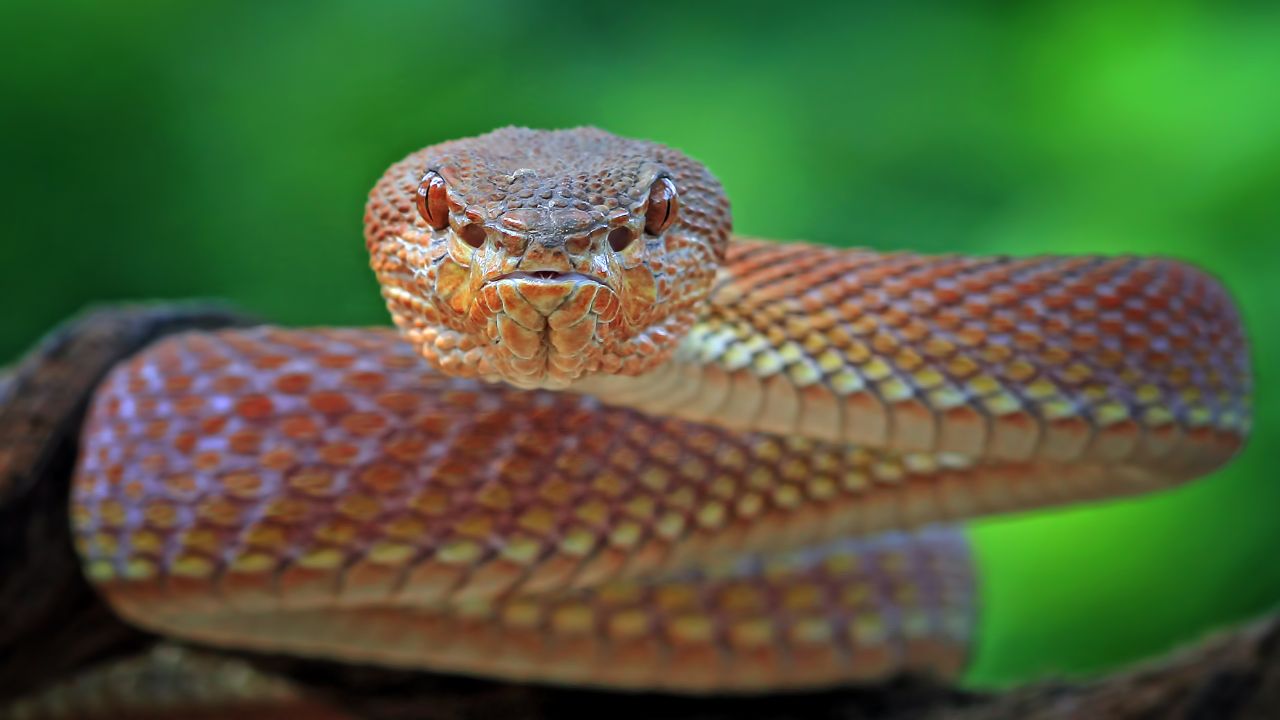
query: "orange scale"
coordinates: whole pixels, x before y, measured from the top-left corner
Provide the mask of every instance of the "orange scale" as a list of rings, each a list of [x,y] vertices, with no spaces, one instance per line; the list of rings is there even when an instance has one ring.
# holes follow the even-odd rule
[[[201,375],[210,375],[222,371],[231,364],[231,359],[220,355],[201,353],[197,351],[196,355],[199,359],[199,363],[197,369]]]
[[[272,354],[270,355],[263,355],[253,358],[252,363],[254,367],[260,370],[275,370],[287,364],[290,360],[290,356],[281,354]]]
[[[450,390],[445,392],[441,395],[443,403],[451,408],[472,408],[478,403],[479,395],[475,392],[459,390]]]
[[[980,352],[980,356],[983,362],[991,364],[999,364],[1009,359],[1014,354],[1014,348],[1006,344],[991,344],[983,347]]]
[[[161,482],[168,494],[173,497],[185,497],[193,495],[199,488],[198,484],[193,476],[189,474],[166,475]]]
[[[1058,366],[1063,364],[1071,359],[1071,353],[1062,347],[1047,347],[1044,351],[1040,353],[1038,359],[1042,365],[1053,366]]]
[[[194,379],[190,376],[182,375],[170,376],[165,378],[163,386],[165,394],[173,395],[188,392],[194,383]]]
[[[400,515],[382,524],[382,531],[385,536],[393,539],[412,542],[421,540],[427,533],[427,525],[416,517],[411,515]]]
[[[930,335],[931,331],[929,325],[917,317],[908,321],[903,327],[899,328],[899,333],[903,339],[909,342],[919,342]]]
[[[1011,305],[1015,304],[1021,301],[1022,296],[1017,293],[1013,288],[999,288],[991,293],[990,300],[994,304],[1002,306]]]
[[[1003,312],[992,317],[991,316],[988,327],[988,332],[997,333],[1008,333],[1016,329],[1017,325],[1016,318]]]
[[[1124,302],[1124,297],[1113,289],[1098,290],[1094,295],[1095,301],[1099,307],[1109,310],[1114,310],[1120,308]]]
[[[1110,426],[1103,430],[1098,431],[1089,450],[1090,456],[1102,459],[1107,462],[1119,462],[1130,458],[1137,450],[1143,431],[1140,425],[1130,418]]]
[[[1111,349],[1107,349],[1097,353],[1097,361],[1099,365],[1105,368],[1114,368],[1123,366],[1125,362],[1126,358],[1125,354],[1117,350]]]
[[[412,392],[404,391],[382,393],[375,398],[375,402],[384,409],[398,415],[410,415],[418,409],[420,402],[420,396]]]
[[[360,527],[349,520],[341,519],[333,519],[315,526],[312,530],[312,536],[323,543],[342,547],[349,546],[358,536],[360,532]]]
[[[377,517],[381,509],[381,503],[368,496],[362,495],[344,495],[338,502],[337,508],[340,513],[364,524]]]
[[[202,520],[219,527],[234,527],[240,524],[242,520],[241,509],[235,504],[226,499],[216,497],[205,500],[196,506],[196,514]]]
[[[275,411],[275,406],[270,397],[260,394],[254,394],[240,399],[235,405],[234,412],[244,419],[252,421],[264,420],[271,417]]]
[[[215,451],[206,451],[197,454],[193,459],[192,463],[195,468],[200,471],[206,472],[214,470],[221,466],[223,461],[222,455]]]
[[[311,336],[281,328],[271,328],[263,338],[269,342],[282,345],[296,349],[307,355],[313,354],[322,348],[322,344],[314,340]]]
[[[406,436],[393,439],[383,444],[381,454],[405,463],[411,464],[421,460],[430,447],[429,443],[423,438],[415,436]]]
[[[338,415],[347,413],[352,411],[352,405],[345,395],[335,392],[324,391],[312,394],[308,399],[309,406],[315,411],[324,415]]]
[[[300,499],[283,497],[274,499],[268,503],[263,511],[263,518],[285,523],[300,523],[309,519],[312,513],[308,504]]]
[[[378,434],[386,428],[388,423],[383,417],[374,413],[360,412],[346,415],[342,418],[341,423],[342,428],[353,435],[363,437]]]
[[[126,387],[129,394],[135,396],[143,394],[149,391],[149,385],[145,379],[139,376],[131,376],[127,382]]]
[[[935,288],[934,292],[935,296],[939,303],[947,305],[955,304],[959,302],[964,298],[964,294],[960,287],[953,286]]]
[[[142,471],[151,474],[160,474],[167,466],[167,460],[163,454],[159,453],[154,453],[145,457],[137,464],[137,468]]]
[[[1046,307],[1052,310],[1062,310],[1067,308],[1073,304],[1074,299],[1071,294],[1059,292],[1044,296],[1043,302]]]
[[[318,454],[322,461],[332,465],[346,465],[355,461],[359,455],[359,447],[351,443],[339,442],[324,444],[318,450]]]
[[[1114,314],[1102,315],[1098,320],[1097,325],[1102,334],[1112,336],[1119,335],[1123,333],[1125,326],[1124,319]]]
[[[262,442],[262,436],[257,432],[253,430],[240,430],[230,435],[228,439],[228,447],[232,453],[243,455],[253,455],[259,452]]]
[[[372,394],[382,389],[386,384],[387,380],[385,374],[381,372],[371,371],[358,371],[348,374],[343,380],[344,385],[348,386],[358,391],[363,394]]]
[[[351,355],[347,355],[325,354],[316,359],[316,364],[322,368],[333,369],[346,369],[354,365],[356,358]]]
[[[1150,311],[1165,311],[1169,309],[1171,301],[1171,297],[1163,292],[1148,292],[1145,296],[1145,302]]]
[[[306,468],[289,475],[286,481],[287,487],[308,496],[317,497],[331,497],[335,492],[338,484],[332,473],[324,469]]]
[[[897,341],[891,334],[884,332],[878,332],[872,337],[871,346],[878,354],[886,355],[893,353],[898,349],[899,345]]]
[[[378,365],[390,370],[401,370],[419,367],[421,360],[417,356],[406,354],[397,354],[393,355],[385,355],[379,358]]]
[[[1020,350],[1029,351],[1037,348],[1044,343],[1044,339],[1040,334],[1035,332],[1022,331],[1015,334],[1013,338],[1014,345]]]
[[[1099,345],[1100,341],[1099,337],[1091,331],[1083,331],[1073,334],[1070,339],[1072,349],[1078,352],[1087,352],[1095,348]]]
[[[153,527],[165,529],[174,528],[177,524],[178,516],[176,508],[172,504],[161,502],[150,502],[143,509],[143,516],[146,522]]]
[[[906,324],[911,318],[910,313],[900,307],[894,306],[886,310],[883,314],[883,323],[891,327],[899,327]]]
[[[247,377],[231,375],[233,376],[221,376],[216,378],[212,384],[212,390],[217,393],[228,394],[236,394],[241,392],[250,385]]]
[[[247,528],[241,535],[241,539],[244,544],[254,548],[277,550],[283,550],[289,545],[289,539],[284,527],[268,523],[260,523]]]
[[[126,498],[135,502],[143,498],[146,493],[146,485],[136,480],[123,483],[122,491]]]
[[[221,434],[224,430],[229,420],[226,416],[218,415],[220,416],[209,417],[200,422],[199,431],[202,436],[215,436]]]
[[[1144,303],[1139,301],[1126,304],[1122,312],[1123,317],[1130,322],[1140,325],[1148,323],[1151,315],[1151,309]]]
[[[175,399],[172,403],[173,412],[182,417],[193,417],[202,413],[205,408],[205,401],[203,397],[196,395],[185,395]]]
[[[1044,459],[1065,462],[1077,460],[1083,455],[1090,442],[1094,432],[1092,425],[1082,417],[1068,417],[1051,421],[1045,424],[1043,437],[1040,443],[1040,454]]]
[[[1149,347],[1149,339],[1146,335],[1132,334],[1128,334],[1123,338],[1122,342],[1126,350],[1136,353],[1139,353]]]
[[[162,420],[157,420],[145,423],[142,434],[149,439],[154,440],[162,439],[168,431],[169,427],[169,422]]]
[[[578,489],[577,484],[563,477],[556,477],[547,480],[539,487],[537,493],[539,497],[555,505],[566,506],[578,499]]]
[[[160,404],[158,398],[152,397],[141,397],[135,399],[135,413],[140,418],[144,418],[158,415]]]
[[[1042,438],[1042,430],[1041,423],[1036,417],[1025,411],[1019,411],[994,419],[991,424],[989,436],[987,440],[987,449],[991,456],[1006,460],[1029,460],[1034,456]]]
[[[391,494],[404,487],[409,479],[408,473],[401,467],[388,463],[377,463],[361,471],[357,477],[359,482],[379,494]]]
[[[277,378],[274,384],[275,389],[279,392],[289,395],[299,395],[305,393],[310,389],[312,382],[312,378],[310,374],[304,373],[288,373]]]
[[[308,440],[317,438],[321,430],[317,423],[311,418],[304,416],[291,416],[283,420],[279,427],[282,433],[288,438],[296,440]]]
[[[260,497],[264,488],[263,480],[258,473],[250,472],[236,472],[219,477],[218,482],[230,497],[241,499],[254,499]]]
[[[410,508],[419,513],[431,518],[442,516],[452,509],[453,504],[449,494],[440,490],[429,490],[416,494],[405,504]]]
[[[443,487],[468,487],[474,484],[475,474],[475,464],[464,459],[454,458],[448,458],[438,466],[432,475],[433,481]]]
[[[260,465],[264,468],[269,470],[280,471],[286,470],[294,465],[297,460],[296,456],[293,451],[287,448],[275,448],[262,455],[260,459]]]
[[[431,415],[422,418],[416,422],[416,428],[428,434],[429,436],[437,438],[444,436],[450,427],[454,424],[451,418],[438,415]]]

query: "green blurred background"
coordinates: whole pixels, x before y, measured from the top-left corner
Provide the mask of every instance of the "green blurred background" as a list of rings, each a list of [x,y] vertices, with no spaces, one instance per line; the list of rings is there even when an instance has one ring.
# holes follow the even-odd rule
[[[1280,205],[1280,11],[1276,4],[1185,3],[755,3],[313,2],[309,3],[39,2],[8,0],[0,11],[0,364],[15,357],[46,330],[87,303],[144,298],[220,297],[286,324],[386,324],[359,234],[364,194],[387,164],[423,145],[511,124],[551,127],[589,124],[678,146],[709,164],[729,190],[739,231],[762,236],[935,251],[1165,253],[1197,262],[1226,279],[1245,308],[1258,368],[1256,434],[1240,461],[1212,479],[1148,499],[984,523],[974,530],[986,577],[983,633],[971,681],[1002,684],[1045,673],[1097,671],[1198,636],[1210,628],[1258,613],[1280,602],[1280,422],[1273,368],[1279,359]]]

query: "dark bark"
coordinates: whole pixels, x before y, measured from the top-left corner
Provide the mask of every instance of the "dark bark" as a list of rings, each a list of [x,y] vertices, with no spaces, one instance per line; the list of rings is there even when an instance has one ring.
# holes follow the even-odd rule
[[[188,329],[205,329],[246,323],[242,316],[214,306],[111,307],[86,314],[57,329],[0,379],[0,702],[59,678],[101,659],[136,650],[148,642],[146,636],[118,621],[83,579],[71,542],[67,504],[81,426],[91,392],[113,365],[164,335]]]

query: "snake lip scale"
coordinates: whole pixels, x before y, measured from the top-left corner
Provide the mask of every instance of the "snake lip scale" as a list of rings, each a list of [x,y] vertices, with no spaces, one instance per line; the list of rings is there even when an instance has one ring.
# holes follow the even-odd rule
[[[901,672],[955,678],[968,663],[979,630],[980,576],[960,523],[970,518],[1152,491],[1189,481],[1225,465],[1244,443],[1251,425],[1252,373],[1239,313],[1223,285],[1199,269],[1170,259],[1090,256],[978,257],[844,249],[734,237],[724,189],[704,166],[677,150],[588,128],[554,131],[509,128],[424,148],[390,167],[370,192],[364,220],[366,248],[396,329],[260,328],[186,333],[157,343],[115,368],[97,390],[88,414],[72,494],[72,522],[86,574],[121,617],[157,633],[216,646],[545,683],[684,692],[760,692],[878,681]]]

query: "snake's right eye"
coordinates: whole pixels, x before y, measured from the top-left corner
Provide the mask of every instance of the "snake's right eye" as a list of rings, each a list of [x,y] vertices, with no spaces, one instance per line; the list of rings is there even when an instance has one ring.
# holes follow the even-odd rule
[[[448,224],[448,218],[447,190],[445,180],[437,173],[430,170],[423,178],[416,192],[416,207],[421,217],[435,230],[443,230]]]

